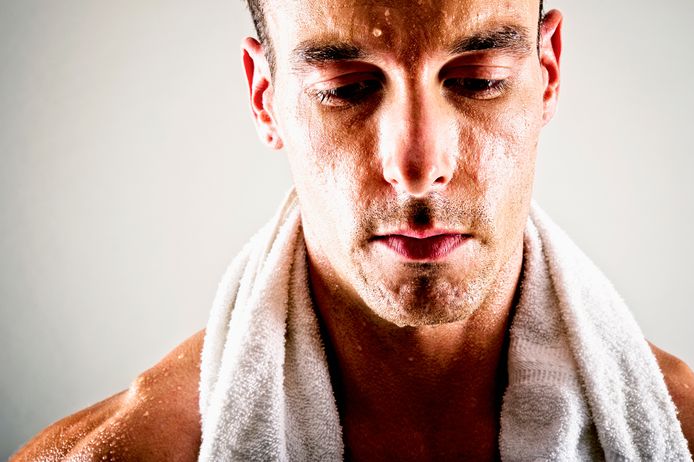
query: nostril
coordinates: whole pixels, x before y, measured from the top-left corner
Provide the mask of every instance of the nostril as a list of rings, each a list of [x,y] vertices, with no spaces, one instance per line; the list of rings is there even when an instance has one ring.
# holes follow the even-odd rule
[[[448,171],[448,162],[442,162],[447,159],[440,160],[431,158],[427,155],[413,155],[421,153],[410,150],[402,150],[403,156],[396,155],[388,156],[383,165],[383,177],[391,186],[413,195],[422,195],[430,192],[431,188],[442,189],[451,181],[452,172]]]

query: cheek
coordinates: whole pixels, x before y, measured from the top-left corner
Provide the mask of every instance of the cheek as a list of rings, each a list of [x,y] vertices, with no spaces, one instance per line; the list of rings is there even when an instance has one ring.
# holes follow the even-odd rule
[[[516,98],[511,102],[499,103],[499,107],[491,107],[480,110],[472,111],[468,117],[463,118],[457,128],[459,135],[459,151],[462,157],[465,174],[474,182],[482,185],[499,179],[499,173],[507,172],[519,164],[525,164],[534,157],[534,153],[541,126],[541,106],[535,102],[520,98]]]
[[[306,143],[302,146],[296,146],[295,151],[304,152],[312,166],[313,173],[319,176],[325,187],[329,189],[328,194],[335,193],[355,201],[365,196],[369,186],[378,182],[378,176],[381,170],[375,150],[377,143],[376,126],[370,118],[359,112],[348,110],[337,113],[322,109],[316,105],[307,105],[297,119],[304,118],[308,123],[297,125],[296,130],[303,130]]]
[[[303,103],[284,113],[292,115],[284,120],[285,143],[296,189],[301,201],[305,227],[317,237],[328,235],[347,244],[358,232],[357,227],[360,211],[369,206],[371,198],[375,196],[370,191],[379,180],[375,177],[381,168],[373,163],[375,156],[372,151],[374,135],[373,129],[368,128],[360,119],[352,121],[327,115],[314,105]]]
[[[475,197],[479,205],[485,208],[494,221],[498,232],[506,236],[523,227],[532,192],[537,144],[541,127],[537,113],[539,108],[517,104],[518,109],[496,112],[492,115],[478,119],[473,123],[467,124],[467,129],[460,127],[460,142],[461,164],[459,174],[459,187],[463,189],[467,195]]]
[[[535,66],[530,63],[525,65],[515,79],[519,86],[513,88],[511,93],[507,98],[469,109],[465,123],[460,126],[460,151],[464,156],[464,175],[482,191],[510,189],[525,190],[532,184],[537,146],[542,124],[543,112],[542,95],[543,89],[541,76]]]
[[[480,145],[479,154],[475,155],[467,169],[467,173],[471,175],[483,190],[517,183],[531,173],[534,167],[535,152],[539,130],[534,127],[527,114],[521,112],[512,114],[505,114],[495,117],[473,135],[474,143]]]

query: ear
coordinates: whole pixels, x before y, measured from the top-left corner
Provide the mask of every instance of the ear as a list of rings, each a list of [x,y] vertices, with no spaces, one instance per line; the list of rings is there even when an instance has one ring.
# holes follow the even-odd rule
[[[560,59],[562,48],[561,30],[563,18],[561,13],[557,10],[551,10],[545,16],[542,21],[540,28],[540,64],[542,69],[544,93],[543,98],[544,107],[543,120],[545,124],[549,122],[555,113],[559,93],[560,83]]]
[[[260,139],[272,149],[281,149],[283,145],[273,113],[273,89],[270,68],[261,44],[255,39],[247,36],[242,43],[243,65],[247,81],[252,113]]]

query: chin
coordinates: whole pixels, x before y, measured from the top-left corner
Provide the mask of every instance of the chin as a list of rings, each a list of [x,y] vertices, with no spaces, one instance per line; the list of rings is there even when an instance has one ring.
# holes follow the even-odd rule
[[[437,325],[463,321],[469,318],[482,304],[485,292],[483,280],[465,281],[451,280],[424,275],[396,284],[385,282],[369,288],[365,300],[372,311],[381,318],[400,327],[412,327]]]

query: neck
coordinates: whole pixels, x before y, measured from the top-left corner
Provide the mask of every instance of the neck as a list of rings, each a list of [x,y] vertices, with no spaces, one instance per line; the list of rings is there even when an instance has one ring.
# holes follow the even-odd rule
[[[325,334],[338,403],[343,420],[348,418],[392,423],[399,426],[415,423],[424,428],[438,428],[448,419],[460,419],[494,415],[498,418],[502,393],[506,383],[505,346],[522,264],[522,244],[500,272],[497,283],[481,306],[468,319],[443,325],[410,327],[400,327],[377,318],[369,310],[350,301],[329,287],[310,264],[311,290]]]

